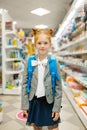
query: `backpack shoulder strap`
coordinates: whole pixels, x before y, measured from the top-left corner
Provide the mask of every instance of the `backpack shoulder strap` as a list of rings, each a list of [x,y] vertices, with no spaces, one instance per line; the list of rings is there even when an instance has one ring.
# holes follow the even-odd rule
[[[34,70],[34,66],[32,66],[32,60],[36,60],[36,56],[32,56],[28,58],[28,82],[26,88],[26,92],[29,93],[30,92],[31,82],[32,78],[32,74]]]
[[[51,76],[52,90],[53,97],[55,93],[55,85],[56,79],[60,80],[60,76],[57,71],[57,67],[56,58],[51,56],[49,59],[49,67]]]
[[[55,57],[50,56],[49,61],[50,73],[52,76],[54,74],[57,79],[60,80],[60,76],[57,71],[57,62]]]

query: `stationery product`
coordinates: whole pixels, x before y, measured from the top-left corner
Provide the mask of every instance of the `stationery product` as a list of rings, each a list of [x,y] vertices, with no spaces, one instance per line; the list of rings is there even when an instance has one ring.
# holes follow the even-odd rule
[[[3,118],[3,111],[2,106],[2,102],[0,102],[0,122],[2,122]]]
[[[81,106],[82,111],[86,114],[87,117],[87,106]]]

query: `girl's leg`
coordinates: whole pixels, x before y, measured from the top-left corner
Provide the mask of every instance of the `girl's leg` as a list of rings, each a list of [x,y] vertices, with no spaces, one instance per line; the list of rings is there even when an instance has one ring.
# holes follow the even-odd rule
[[[42,127],[36,126],[35,125],[33,126],[34,130],[42,130]]]
[[[55,129],[51,129],[54,130],[60,130],[57,128],[53,128]]]
[[[53,128],[55,129],[49,128],[47,129],[50,130],[60,130],[57,128]]]
[[[48,130],[59,130],[58,127],[58,125],[53,125],[55,126],[48,126]]]

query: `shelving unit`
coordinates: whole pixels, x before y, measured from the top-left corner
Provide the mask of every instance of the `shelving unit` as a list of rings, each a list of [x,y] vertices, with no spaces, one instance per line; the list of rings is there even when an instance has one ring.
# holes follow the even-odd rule
[[[64,45],[58,49],[58,52],[60,51],[64,52],[62,50],[69,48],[71,48],[73,46],[79,46],[77,45],[82,44],[86,42],[87,38],[87,34],[83,35],[85,36],[80,37],[80,38],[75,40],[75,41],[70,42],[65,45]],[[60,53],[57,54],[61,55],[60,54]]]
[[[0,13],[0,95],[2,92],[2,27],[1,25],[2,21],[2,17]]]
[[[3,53],[2,58],[2,71],[3,75],[2,80],[2,93],[5,94],[10,94],[19,95],[21,91],[21,81],[22,77],[21,73],[23,72],[23,66],[21,61],[22,59],[20,54],[21,44],[21,43],[17,35],[17,32],[16,27],[12,19],[9,15],[7,11],[3,9],[1,15],[2,13],[2,55]]]
[[[73,99],[73,96],[71,91],[69,87],[68,89],[66,83],[65,84],[62,80],[63,89],[66,95],[73,106],[73,108],[74,108],[76,112],[79,116],[86,128],[87,128],[87,117],[82,110],[82,108],[81,110]]]
[[[63,74],[62,77],[62,79],[63,89],[65,93],[72,105],[82,122],[86,128],[87,130],[87,111],[84,112],[82,108],[84,106],[85,106],[87,110],[87,93],[86,93],[83,92],[85,91],[87,92],[87,16],[86,17],[85,15],[86,19],[85,21],[81,21],[81,18],[83,18],[84,14],[87,15],[87,3],[86,0],[85,0],[78,1],[74,1],[74,2],[69,12],[65,18],[61,27],[56,35],[57,38],[59,43],[59,48],[57,52],[53,55],[56,55],[60,64],[61,74]],[[79,105],[79,104],[76,99],[78,98],[80,99],[84,98],[82,97],[83,95],[81,94],[84,94],[86,98],[85,97],[86,103],[82,104]],[[75,30],[72,30],[73,26],[72,21],[77,20],[79,15],[80,22],[80,26],[78,26],[77,27],[78,23],[73,24],[75,25],[76,24],[76,26]],[[78,96],[73,94],[73,93],[74,92],[72,91],[76,92],[80,91],[81,90],[81,93],[78,94]],[[68,78],[73,78],[72,79],[70,82]],[[69,83],[71,83],[72,86],[71,87]],[[79,87],[78,87],[74,85],[78,85]],[[81,88],[80,87],[81,85],[83,87]],[[63,77],[64,74],[65,77]],[[84,12],[85,10],[86,12]],[[59,40],[60,38],[60,42]],[[73,91],[71,90],[73,89]],[[67,80],[68,79],[68,82]],[[80,103],[80,100],[79,101]]]

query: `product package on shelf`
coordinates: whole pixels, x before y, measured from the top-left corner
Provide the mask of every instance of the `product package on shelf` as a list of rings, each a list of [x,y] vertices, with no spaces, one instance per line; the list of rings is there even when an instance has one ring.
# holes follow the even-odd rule
[[[14,28],[12,28],[13,26],[13,22],[11,21],[9,21],[5,23],[5,29],[8,30],[12,30]]]
[[[76,102],[79,107],[83,106],[87,106],[87,104],[81,97],[81,96],[77,97],[74,98]]]
[[[21,85],[21,75],[17,74],[12,75],[14,76],[8,77],[8,78],[6,82],[5,88],[7,89],[11,89],[9,90],[19,88]]]
[[[2,102],[0,102],[0,124],[3,120],[3,111],[2,106]]]
[[[82,111],[86,114],[87,117],[87,106],[81,106]]]
[[[79,107],[86,106],[87,106],[87,90],[85,89],[84,89],[81,94],[80,96],[74,98]]]

